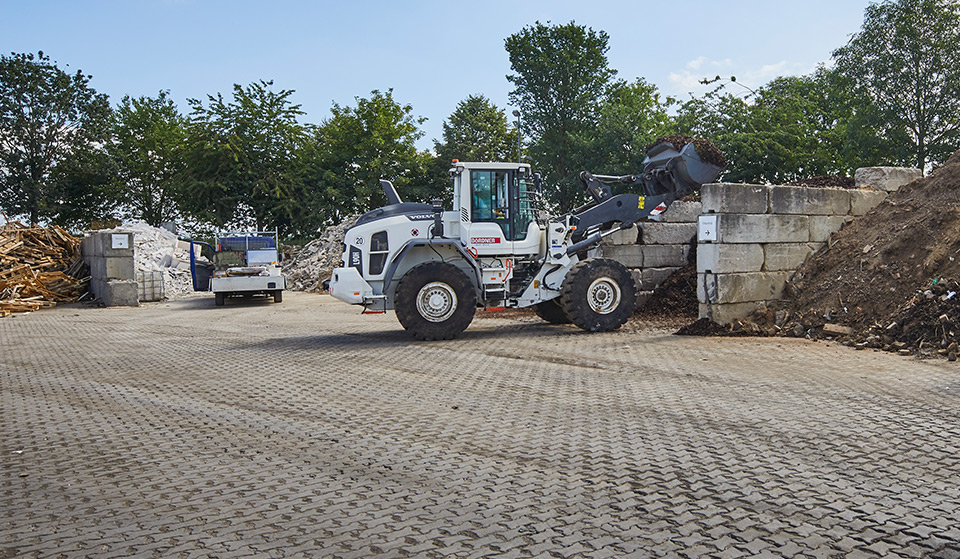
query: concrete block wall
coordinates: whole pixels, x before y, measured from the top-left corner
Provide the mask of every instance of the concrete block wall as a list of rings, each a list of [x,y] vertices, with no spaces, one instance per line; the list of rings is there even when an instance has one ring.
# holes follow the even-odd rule
[[[113,231],[98,231],[87,233],[81,242],[81,253],[84,260],[89,267],[91,276],[90,289],[106,306],[139,306],[138,285],[135,279],[133,232]]]
[[[780,299],[787,282],[808,256],[825,245],[832,234],[857,216],[862,215],[881,202],[887,195],[887,189],[853,189],[735,184],[705,184],[701,191],[703,216],[715,216],[715,240],[706,241],[701,233],[697,251],[699,314],[722,324],[746,316],[762,304]]]
[[[615,233],[605,238],[602,247],[603,256],[620,262],[630,269],[638,289],[637,306],[642,305],[651,295],[655,287],[686,263],[697,234],[697,219],[701,212],[701,202],[675,201],[662,215],[662,219],[657,222],[640,222],[636,227]]]

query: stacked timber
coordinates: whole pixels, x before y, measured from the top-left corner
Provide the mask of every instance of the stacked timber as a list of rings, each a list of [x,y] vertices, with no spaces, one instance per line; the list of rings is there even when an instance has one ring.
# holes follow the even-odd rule
[[[84,265],[79,249],[80,241],[57,226],[45,227],[29,227],[17,222],[11,222],[0,227],[0,318],[15,312],[28,312],[52,306],[60,302],[74,302],[86,291],[87,277],[83,277]]]

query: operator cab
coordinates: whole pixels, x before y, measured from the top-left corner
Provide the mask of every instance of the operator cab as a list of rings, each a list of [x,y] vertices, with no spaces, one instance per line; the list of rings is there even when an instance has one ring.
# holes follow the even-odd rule
[[[462,162],[454,161],[450,172],[454,182],[454,210],[459,212],[461,241],[482,256],[503,255],[531,255],[540,252],[540,226],[536,221],[534,199],[537,189],[529,164]]]

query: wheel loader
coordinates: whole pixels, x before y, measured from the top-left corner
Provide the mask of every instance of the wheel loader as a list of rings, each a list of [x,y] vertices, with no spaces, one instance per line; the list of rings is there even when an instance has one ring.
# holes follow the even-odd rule
[[[615,330],[625,323],[635,309],[636,287],[629,271],[620,262],[602,257],[600,244],[603,237],[633,226],[640,220],[657,220],[670,203],[716,178],[722,167],[702,160],[692,141],[681,146],[666,142],[652,146],[643,162],[642,174],[619,176],[579,174],[590,198],[587,204],[556,217],[544,217],[539,204],[543,181],[526,163],[453,162],[450,173],[453,183],[453,208],[446,211],[438,200],[430,204],[403,202],[390,181],[380,181],[388,204],[363,214],[345,234],[342,266],[334,269],[326,285],[332,297],[363,307],[364,313],[382,313],[393,308],[401,325],[418,340],[454,339],[470,325],[478,306],[489,310],[532,307],[539,317],[556,324],[571,323],[590,332]],[[642,193],[612,194],[613,183]]]

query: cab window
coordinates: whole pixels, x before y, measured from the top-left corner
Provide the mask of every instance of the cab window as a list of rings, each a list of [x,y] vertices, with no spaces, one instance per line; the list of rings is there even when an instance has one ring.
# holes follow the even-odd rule
[[[472,222],[508,220],[508,205],[509,199],[507,195],[508,179],[508,171],[499,171],[475,170],[471,172],[472,212]]]

